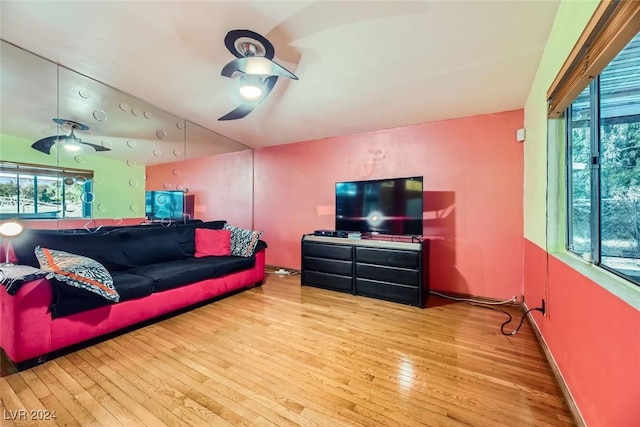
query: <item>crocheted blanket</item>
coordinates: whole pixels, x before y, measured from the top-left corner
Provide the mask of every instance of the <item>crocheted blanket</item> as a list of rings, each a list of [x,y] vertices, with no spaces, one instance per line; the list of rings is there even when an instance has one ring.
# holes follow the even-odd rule
[[[22,285],[27,282],[44,277],[48,274],[48,272],[26,265],[5,265],[0,267],[0,281],[6,288],[7,293],[10,295],[15,295]]]

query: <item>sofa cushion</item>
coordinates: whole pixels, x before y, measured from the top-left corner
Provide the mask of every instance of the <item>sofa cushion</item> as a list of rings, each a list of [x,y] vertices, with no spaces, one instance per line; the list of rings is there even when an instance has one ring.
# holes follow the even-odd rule
[[[136,266],[128,261],[117,239],[111,238],[109,233],[89,233],[83,230],[77,230],[76,234],[68,231],[60,232],[56,230],[26,230],[12,241],[15,255],[19,264],[28,265],[39,268],[39,262],[35,255],[35,247],[39,246],[82,255],[95,260],[101,264],[109,271],[116,271],[128,269]]]
[[[231,255],[231,231],[227,230],[221,230],[196,228],[195,233],[195,254],[194,256],[198,258],[206,256],[227,256]]]
[[[250,258],[229,256],[230,257],[207,257],[197,258],[193,257],[182,260],[173,261],[150,265],[133,269],[128,271],[129,273],[148,277],[153,280],[154,288],[154,292],[160,291],[176,287],[211,278],[223,276],[238,271],[253,268],[255,264],[255,257]]]
[[[190,225],[195,225],[195,227],[200,228],[213,229],[218,230],[223,229],[225,224],[227,223],[226,220],[213,220],[215,221],[199,222],[194,222],[187,224]]]
[[[111,304],[113,303],[92,293],[87,292],[82,289],[70,287],[55,280],[52,281],[54,293],[51,309],[52,318],[66,316]],[[153,290],[153,282],[152,278],[132,274],[124,272],[114,272],[112,275],[114,288],[119,292],[121,302],[150,295]]]
[[[98,262],[90,258],[66,252],[45,248],[38,247],[34,249],[40,265],[40,269],[51,273],[46,277],[53,277],[72,286],[94,293],[108,300],[118,302],[120,298],[119,294],[113,286],[113,279],[109,272]]]
[[[245,229],[228,224],[225,224],[224,229],[231,231],[231,255],[246,257],[250,257],[254,255],[254,251],[263,232],[264,231],[258,231]]]
[[[34,253],[35,246],[40,246],[82,255],[93,259],[102,264],[109,271],[121,271],[144,265],[193,256],[195,252],[194,234],[196,228],[215,229],[222,229],[226,222],[222,220],[206,222],[198,220],[166,227],[157,224],[119,227],[101,227],[90,231],[86,229],[42,230],[27,229],[19,236],[11,241],[16,260],[20,264],[38,267],[39,263]],[[148,250],[153,247],[153,251]]]
[[[174,227],[122,228],[108,232],[110,238],[117,240],[128,262],[136,267],[176,260],[192,257],[195,252],[194,236],[195,226],[178,226]]]

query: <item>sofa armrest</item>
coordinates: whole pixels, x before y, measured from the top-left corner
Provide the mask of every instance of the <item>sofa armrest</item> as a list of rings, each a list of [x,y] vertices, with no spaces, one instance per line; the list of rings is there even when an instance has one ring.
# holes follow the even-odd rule
[[[21,362],[50,352],[51,344],[51,316],[48,311],[52,300],[52,288],[49,280],[42,278],[23,284],[16,294],[12,296],[7,294],[6,290],[0,288],[0,346],[13,362]]]
[[[261,285],[263,282],[265,277],[266,251],[264,248],[259,250],[255,253],[256,262],[254,267],[254,271],[256,275],[254,283],[257,285]]]

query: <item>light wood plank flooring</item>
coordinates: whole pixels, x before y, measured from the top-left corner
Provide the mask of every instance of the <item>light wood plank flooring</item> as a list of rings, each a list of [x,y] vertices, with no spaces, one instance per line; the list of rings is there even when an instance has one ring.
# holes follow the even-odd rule
[[[314,425],[325,426],[354,425],[413,426],[557,426],[574,425],[568,408],[528,322],[515,337],[501,336],[499,329],[505,314],[431,296],[427,310],[298,285],[299,277],[281,278],[271,275],[263,287],[247,291],[50,361],[42,365],[0,379],[2,401],[0,425],[135,426],[215,426],[219,425],[274,426]],[[33,420],[50,415],[53,410],[57,418],[51,421]],[[513,307],[512,314],[519,320],[521,312]]]

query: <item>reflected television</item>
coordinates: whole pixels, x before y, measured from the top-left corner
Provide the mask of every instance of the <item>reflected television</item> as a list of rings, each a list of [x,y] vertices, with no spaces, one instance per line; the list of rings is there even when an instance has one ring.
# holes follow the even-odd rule
[[[335,230],[345,231],[397,235],[421,236],[423,232],[423,177],[417,177],[397,178],[361,181],[337,182],[335,188],[336,205]]]
[[[172,220],[170,221],[182,220],[184,216],[184,191],[147,191],[145,195],[145,211],[146,215],[149,220]]]

